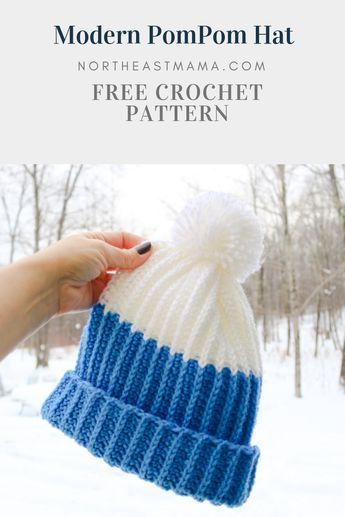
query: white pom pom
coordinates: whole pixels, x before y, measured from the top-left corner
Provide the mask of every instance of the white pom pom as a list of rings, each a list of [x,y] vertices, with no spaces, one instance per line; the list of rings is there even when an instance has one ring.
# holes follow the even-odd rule
[[[200,195],[191,201],[178,216],[173,229],[173,238],[176,245],[187,255],[195,261],[205,261],[223,267],[239,281],[243,282],[249,275],[259,269],[263,246],[263,231],[258,218],[248,205],[244,204],[242,200],[230,194],[218,192],[210,192]]]

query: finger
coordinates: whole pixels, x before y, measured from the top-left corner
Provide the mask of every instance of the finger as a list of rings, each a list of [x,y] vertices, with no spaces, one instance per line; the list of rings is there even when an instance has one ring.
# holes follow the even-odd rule
[[[145,240],[143,237],[127,232],[112,232],[108,231],[106,232],[89,232],[84,235],[88,238],[101,240],[109,244],[118,248],[125,249],[129,249],[134,247],[139,244]]]
[[[102,272],[96,279],[92,281],[92,305],[96,303],[97,303],[101,294],[108,283],[113,277],[113,275],[106,272]]]
[[[147,241],[129,249],[122,249],[118,248],[106,243],[105,248],[106,259],[108,264],[108,269],[118,268],[123,269],[134,269],[144,263],[148,259],[152,252],[151,243],[147,242]]]

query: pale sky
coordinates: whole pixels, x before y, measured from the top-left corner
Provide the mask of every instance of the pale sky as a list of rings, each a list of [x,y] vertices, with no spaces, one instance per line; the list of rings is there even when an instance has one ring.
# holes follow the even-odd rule
[[[239,196],[251,204],[249,182],[248,166],[240,164],[210,165],[174,165],[170,164],[152,165],[132,165],[101,164],[97,165],[86,165],[80,180],[80,187],[77,191],[72,204],[74,208],[84,208],[87,204],[83,187],[87,186],[90,192],[96,192],[100,203],[108,190],[116,194],[112,205],[103,205],[113,212],[116,228],[107,228],[116,230],[121,229],[142,234],[151,239],[165,239],[169,237],[171,225],[177,212],[183,208],[188,199],[196,194],[196,190],[210,190],[230,192]],[[306,181],[312,179],[310,172],[301,170],[298,174],[294,173],[289,186],[289,202],[293,203],[294,199],[298,199]],[[0,263],[6,263],[8,255],[8,234],[5,220],[0,220]],[[52,188],[58,183],[58,176],[67,170],[68,166],[62,164],[49,167]],[[22,215],[24,227],[28,226],[28,235],[32,230],[32,201],[29,200]],[[16,188],[11,194],[10,184],[5,189],[9,207],[17,194]],[[46,207],[47,213],[45,217],[52,216],[53,222],[55,206],[48,203]],[[102,205],[98,212],[97,205],[94,209],[99,216],[98,220],[103,217]],[[16,259],[25,252],[17,246]],[[264,189],[269,189],[271,184],[267,183]]]
[[[119,187],[121,191],[121,197],[118,201],[117,210],[126,222],[138,218],[145,222],[145,226],[157,231],[157,237],[165,237],[171,219],[170,206],[178,211],[182,209],[185,203],[193,194],[193,185],[203,190],[215,190],[231,192],[246,198],[246,186],[248,179],[248,166],[240,165],[125,165],[121,167],[124,174],[121,177]]]
[[[121,229],[145,234],[150,239],[164,239],[169,237],[169,230],[174,218],[173,212],[177,212],[181,210],[189,198],[195,195],[196,189],[203,190],[212,190],[230,192],[245,198],[248,191],[248,167],[243,165],[131,165],[102,164],[86,166],[80,181],[101,194],[105,190],[112,188],[119,193],[114,202],[114,213]],[[8,254],[8,239],[5,227],[5,221],[0,221],[0,263],[6,263]],[[56,184],[59,174],[66,171],[68,165],[60,165],[51,166],[49,173],[52,178],[52,185]],[[31,206],[27,205],[22,215],[24,225],[32,219]],[[84,206],[84,194],[80,193],[73,201],[74,206]],[[22,256],[23,252],[18,246],[16,253],[16,258]],[[8,190],[8,202],[11,206],[11,196],[15,195]],[[50,212],[54,210],[53,206],[48,205]]]

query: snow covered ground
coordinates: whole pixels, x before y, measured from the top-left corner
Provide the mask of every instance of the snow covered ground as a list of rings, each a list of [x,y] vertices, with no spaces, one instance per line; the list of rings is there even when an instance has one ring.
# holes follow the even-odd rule
[[[283,345],[271,344],[268,352],[263,354],[264,372],[264,384],[261,405],[253,440],[261,449],[256,481],[251,497],[243,507],[236,509],[217,507],[165,492],[150,484],[111,468],[45,422],[38,416],[41,403],[67,368],[73,368],[77,351],[54,349],[51,365],[47,371],[34,371],[34,357],[23,350],[16,351],[0,364],[0,372],[5,388],[10,392],[0,399],[0,514],[4,517],[30,516],[39,517],[103,517],[132,516],[149,517],[185,515],[201,517],[232,514],[244,517],[319,517],[327,515],[337,517],[344,515],[345,497],[345,395],[338,387],[340,354],[329,341],[321,349],[319,359],[313,359],[310,327],[306,323],[303,328],[303,398],[298,400],[293,397],[293,358],[284,358]]]

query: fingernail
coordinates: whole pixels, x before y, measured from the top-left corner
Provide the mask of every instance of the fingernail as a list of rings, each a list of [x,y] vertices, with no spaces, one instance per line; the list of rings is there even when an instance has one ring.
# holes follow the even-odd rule
[[[142,255],[150,251],[151,247],[151,242],[147,241],[144,242],[135,247],[136,250],[139,255]]]

